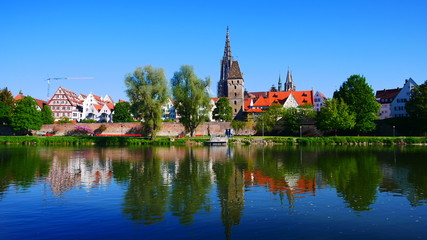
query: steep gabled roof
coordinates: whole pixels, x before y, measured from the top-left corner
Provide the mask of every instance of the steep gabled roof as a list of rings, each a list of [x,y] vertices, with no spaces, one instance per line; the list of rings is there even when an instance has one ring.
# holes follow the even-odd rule
[[[231,67],[230,71],[228,75],[228,79],[243,79],[242,73],[241,73],[238,61],[233,61]]]
[[[292,93],[294,97],[297,101],[299,105],[314,105],[314,97],[313,90],[309,90],[311,91],[292,91]]]
[[[270,106],[270,104],[271,104],[269,100],[261,96],[262,97],[259,97],[257,101],[254,103],[252,107],[263,107]]]
[[[245,98],[244,101],[244,110],[246,111],[251,108],[253,104],[253,100],[250,98]]]
[[[391,101],[399,94],[402,89],[403,88],[397,88],[395,89],[388,89],[380,90],[376,92],[376,98],[379,99],[385,99],[387,100],[392,99]]]

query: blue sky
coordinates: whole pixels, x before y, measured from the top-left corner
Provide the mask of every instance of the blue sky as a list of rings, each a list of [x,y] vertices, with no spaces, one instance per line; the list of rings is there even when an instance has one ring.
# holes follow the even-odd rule
[[[51,83],[51,95],[60,85],[77,93],[104,95],[109,93],[115,100],[126,99],[124,77],[138,66],[151,65],[164,68],[168,79],[184,64],[193,65],[199,78],[211,77],[211,90],[216,96],[216,85],[219,78],[220,64],[224,49],[226,26],[230,27],[231,49],[244,74],[245,86],[248,91],[266,91],[277,82],[280,73],[283,81],[290,66],[298,90],[309,90],[322,91],[328,98],[351,74],[363,74],[374,90],[402,87],[405,79],[411,77],[420,85],[427,79],[427,0],[362,0],[310,1],[306,0],[284,1],[116,1],[23,1],[1,0],[0,5],[0,88],[8,87],[15,95],[20,90],[36,98],[47,99],[47,77],[95,77],[90,80],[59,80]]]

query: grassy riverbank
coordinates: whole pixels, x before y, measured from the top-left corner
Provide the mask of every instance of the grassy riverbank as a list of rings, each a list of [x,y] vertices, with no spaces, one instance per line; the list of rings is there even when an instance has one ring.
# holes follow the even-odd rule
[[[0,144],[44,145],[97,145],[101,146],[128,145],[173,145],[196,144],[201,144],[210,139],[207,136],[191,138],[186,137],[176,139],[164,137],[160,137],[153,141],[147,138],[139,137],[124,137],[116,136],[108,137],[86,136],[75,137],[65,136],[0,136]],[[398,145],[421,144],[427,144],[427,137],[358,137],[354,136],[332,137],[267,137],[242,137],[238,136],[229,140],[229,144],[242,144],[246,145],[257,144],[261,144],[306,145]]]

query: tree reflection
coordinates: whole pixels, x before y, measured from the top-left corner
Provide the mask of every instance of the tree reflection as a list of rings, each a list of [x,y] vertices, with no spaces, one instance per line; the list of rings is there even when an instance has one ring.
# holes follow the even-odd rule
[[[130,181],[129,186],[124,198],[123,211],[124,214],[129,216],[131,220],[140,221],[144,224],[153,224],[162,221],[165,217],[165,213],[167,210],[168,186],[164,184],[164,180],[162,176],[161,165],[161,160],[156,157],[155,149],[149,148],[142,152],[142,157],[141,161],[133,162],[130,171]],[[121,172],[123,175],[123,168]]]
[[[46,176],[49,171],[49,163],[43,160],[40,153],[38,148],[30,147],[14,147],[12,148],[2,149],[1,153],[0,162],[0,196],[6,190],[7,190],[11,183],[15,184],[19,188],[26,189],[31,187],[35,182],[37,177]]]
[[[180,224],[188,225],[192,224],[194,219],[194,214],[203,209],[206,211],[210,211],[210,200],[207,195],[209,193],[212,186],[211,181],[211,173],[206,162],[199,161],[195,158],[194,149],[189,148],[184,158],[180,162],[176,175],[173,177],[172,182],[170,209],[173,215],[179,217]]]
[[[221,208],[221,219],[223,224],[225,228],[226,239],[231,239],[232,226],[239,225],[243,209],[244,209],[244,176],[243,174],[244,168],[239,168],[241,165],[246,163],[247,159],[243,158],[239,155],[236,155],[237,165],[235,161],[219,162],[215,163],[213,167],[215,173],[217,178],[217,182],[218,196],[220,202]],[[239,159],[243,159],[243,161],[239,161]]]
[[[369,210],[371,205],[376,201],[377,189],[382,179],[382,174],[375,155],[367,152],[351,152],[337,151],[326,153],[319,158],[319,166],[322,171],[323,179],[336,188],[338,193],[342,196],[349,205],[349,207],[357,211],[364,211]]]

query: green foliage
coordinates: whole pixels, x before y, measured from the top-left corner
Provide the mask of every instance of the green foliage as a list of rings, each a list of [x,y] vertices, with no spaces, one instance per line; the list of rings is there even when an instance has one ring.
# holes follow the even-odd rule
[[[273,104],[272,106],[265,111],[262,115],[257,118],[257,124],[256,126],[258,131],[265,131],[270,132],[277,124],[278,120],[282,117],[284,109],[283,110],[282,106]]]
[[[79,122],[84,123],[96,123],[98,122],[94,119],[83,119]]]
[[[341,99],[335,99],[330,100],[326,100],[324,105],[318,115],[317,120],[317,127],[322,130],[331,130],[335,131],[335,136],[338,130],[345,130],[353,128],[355,124],[355,114],[350,111],[348,105]]]
[[[9,125],[11,122],[12,108],[11,108],[4,103],[2,102],[0,102],[0,125],[4,124]]]
[[[11,125],[14,130],[20,131],[24,131],[28,133],[29,130],[38,130],[41,128],[42,124],[41,114],[36,108],[38,105],[32,97],[28,96],[24,98],[19,100],[18,100],[15,108],[14,113],[11,118]]]
[[[283,110],[283,115],[282,113],[283,121],[283,125],[287,131],[291,133],[295,133],[299,131],[299,125],[300,127],[302,121],[309,118],[315,118],[316,113],[315,112],[312,106],[300,106],[297,108],[287,108]]]
[[[113,117],[113,122],[132,122],[134,121],[132,117],[131,110],[131,106],[129,102],[120,102],[115,105]]]
[[[9,125],[11,122],[11,115],[12,115],[15,104],[14,98],[10,92],[7,88],[5,88],[0,91],[0,124],[4,124]]]
[[[213,112],[213,119],[220,121],[228,122],[232,120],[232,109],[228,100],[226,97],[222,97],[218,99],[218,100],[215,104],[216,107],[215,108]]]
[[[195,129],[207,119],[208,110],[212,107],[209,105],[210,99],[207,90],[210,84],[210,78],[203,80],[197,77],[192,66],[185,65],[180,68],[179,72],[175,72],[173,78],[171,79],[172,91],[175,101],[175,106],[180,117],[179,121],[184,125],[186,131],[190,133],[193,137]]]
[[[138,67],[133,73],[126,76],[125,81],[127,88],[126,92],[132,104],[132,107],[137,117],[142,117],[143,119],[144,129],[147,129],[151,134],[151,140],[155,139],[156,134],[160,129],[162,125],[162,107],[167,103],[169,96],[169,92],[165,75],[163,69],[159,68],[155,68],[147,64],[144,68]]]
[[[244,121],[233,120],[231,123],[231,126],[236,132],[244,129],[247,123]]]
[[[73,122],[67,117],[61,117],[59,121],[58,119],[58,123],[62,124],[71,123]]]
[[[47,105],[46,105],[42,108],[41,112],[41,116],[42,122],[44,124],[52,124],[54,123],[54,119],[51,108]]]
[[[0,102],[4,103],[7,106],[13,110],[15,105],[15,102],[14,98],[11,93],[8,89],[9,88],[5,88],[1,90],[0,91]]]
[[[365,77],[358,75],[351,75],[341,86],[339,90],[334,92],[334,98],[338,98],[343,100],[349,107],[350,112],[355,114],[355,122],[354,129],[359,132],[368,132],[374,130],[376,126],[374,122],[378,117],[379,109],[380,111],[381,106],[376,100],[375,95],[372,88],[366,83]]]
[[[427,80],[422,84],[414,87],[412,91],[410,99],[406,104],[406,109],[408,113],[412,119],[416,119],[419,130],[423,132],[427,131]]]

